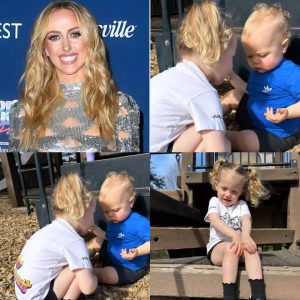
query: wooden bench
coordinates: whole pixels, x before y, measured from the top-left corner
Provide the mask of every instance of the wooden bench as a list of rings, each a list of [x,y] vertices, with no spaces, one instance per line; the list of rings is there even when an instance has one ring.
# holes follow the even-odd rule
[[[170,259],[151,259],[151,296],[192,297],[222,297],[222,272],[220,267],[211,266],[205,255],[204,256],[189,257]],[[287,300],[300,299],[296,292],[300,281],[300,250],[291,251],[283,250],[281,251],[271,251],[261,253],[266,289],[267,299],[289,299]],[[184,249],[205,247],[209,237],[209,228],[160,227],[151,227],[151,251],[153,252],[168,249]],[[286,229],[278,229],[263,228],[259,229],[253,229],[252,236],[258,245],[283,243],[288,244],[294,242],[294,230]],[[247,275],[245,268],[241,266],[238,273],[238,278],[240,294],[240,299],[248,299],[250,291]]]

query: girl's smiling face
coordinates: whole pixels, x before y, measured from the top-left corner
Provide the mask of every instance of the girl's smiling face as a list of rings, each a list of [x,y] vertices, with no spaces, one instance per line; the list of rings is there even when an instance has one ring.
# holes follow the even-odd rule
[[[230,206],[236,203],[238,200],[241,194],[243,193],[245,180],[244,177],[238,174],[233,170],[227,169],[221,171],[220,177],[218,182],[215,187],[217,192],[218,199],[221,201],[224,206]]]
[[[44,44],[46,54],[53,64],[56,70],[58,80],[61,82],[76,82],[84,80],[84,67],[87,55],[87,49],[81,33],[77,19],[73,11],[66,9],[60,9],[53,12],[50,16]]]

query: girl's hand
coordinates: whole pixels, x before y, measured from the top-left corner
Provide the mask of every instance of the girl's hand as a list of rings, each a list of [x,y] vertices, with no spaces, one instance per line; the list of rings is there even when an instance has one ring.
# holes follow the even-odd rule
[[[94,238],[87,243],[87,245],[90,255],[95,255],[95,253],[99,252],[103,242],[103,239],[99,238],[100,237],[96,237]]]
[[[241,256],[243,252],[244,248],[242,243],[242,239],[240,234],[236,233],[232,239],[232,242],[230,246],[231,251],[237,256]]]
[[[127,251],[126,249],[122,249],[121,253],[119,254],[121,255],[123,259],[130,260],[131,260],[138,256],[138,252],[137,248],[133,248],[135,249],[130,249]]]
[[[252,254],[256,253],[257,249],[257,246],[253,239],[252,240],[251,236],[247,235],[242,235],[242,243],[245,250],[251,254]]]
[[[280,123],[285,120],[288,119],[288,114],[289,116],[288,109],[286,108],[280,108],[276,109],[276,113],[275,114],[272,107],[267,107],[266,112],[264,114],[267,120],[273,123]]]

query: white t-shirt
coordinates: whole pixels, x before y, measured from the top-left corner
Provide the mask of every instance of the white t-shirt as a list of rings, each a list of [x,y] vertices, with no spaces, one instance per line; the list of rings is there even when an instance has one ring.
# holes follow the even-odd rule
[[[22,300],[41,300],[45,298],[48,292],[51,281],[57,277],[64,267],[68,265],[72,271],[81,268],[92,269],[92,265],[90,261],[88,250],[84,241],[70,224],[63,219],[57,219],[34,234],[26,243],[14,267],[15,279],[15,288],[17,299]]]
[[[159,74],[150,80],[150,152],[163,152],[167,151],[168,145],[183,133],[187,125],[194,124],[197,131],[206,130],[210,129],[215,130],[225,131],[225,126],[223,120],[223,112],[219,96],[216,90],[208,81],[204,74],[194,62],[187,60],[183,60],[174,67]]]
[[[209,204],[208,211],[204,219],[207,222],[209,222],[208,215],[211,213],[215,213],[219,215],[221,220],[222,220],[229,226],[240,233],[242,226],[241,221],[241,217],[244,215],[251,215],[247,203],[243,200],[239,200],[233,205],[228,207],[224,206],[220,200],[216,197],[211,197]],[[207,245],[207,253],[216,244],[222,241],[231,241],[231,238],[224,235],[219,232],[210,224],[210,236],[209,241]]]

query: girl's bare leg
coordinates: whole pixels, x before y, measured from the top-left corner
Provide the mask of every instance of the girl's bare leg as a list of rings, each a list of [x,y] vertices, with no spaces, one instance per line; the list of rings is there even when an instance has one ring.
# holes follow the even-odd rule
[[[243,255],[244,257],[246,270],[247,270],[249,280],[250,279],[262,279],[263,277],[262,271],[261,262],[258,252],[253,253],[255,254],[250,254],[246,251],[244,251]]]
[[[75,275],[69,268],[70,267],[65,267],[62,271],[57,277],[54,282],[54,286],[53,289],[58,299],[64,299],[62,298],[69,299],[76,299],[80,296],[81,292],[79,288],[78,282]]]
[[[235,283],[236,281],[238,266],[239,261],[240,257],[234,254],[232,250],[230,248],[231,243],[229,242],[222,242],[218,244],[217,244],[213,250],[212,252],[211,259],[214,265],[221,266],[222,266],[222,269],[223,283]]]

